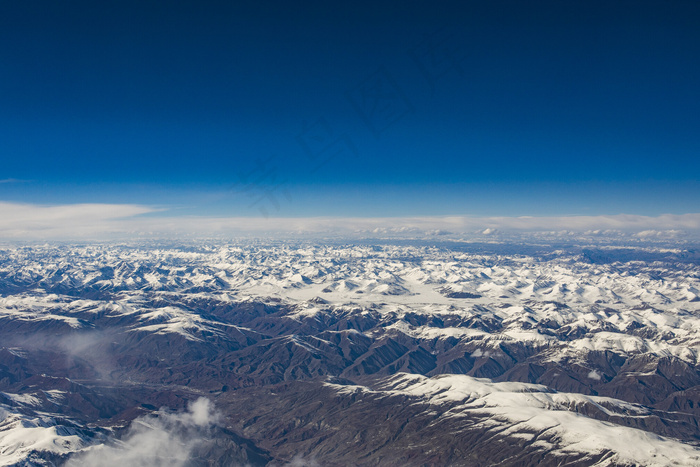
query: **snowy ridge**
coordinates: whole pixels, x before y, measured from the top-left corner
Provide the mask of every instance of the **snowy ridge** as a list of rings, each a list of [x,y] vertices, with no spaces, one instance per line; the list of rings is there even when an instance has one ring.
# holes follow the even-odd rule
[[[614,399],[570,393],[556,393],[541,385],[508,382],[496,383],[463,375],[444,375],[428,378],[418,375],[398,374],[387,381],[380,389],[384,391],[418,396],[432,404],[442,404],[446,402],[457,402],[450,409],[449,414],[453,417],[463,417],[467,413],[486,415],[486,420],[477,423],[486,430],[495,429],[502,435],[513,436],[532,442],[548,452],[564,455],[568,452],[597,453],[609,451],[613,453],[603,465],[615,465],[625,463],[633,463],[648,466],[685,465],[691,466],[700,464],[700,449],[643,431],[593,419],[571,411],[571,407],[583,404],[591,404],[606,412],[631,412],[640,416],[649,415],[647,410],[643,407]],[[507,428],[503,429],[503,422],[507,422]],[[547,439],[541,439],[546,432]]]
[[[43,462],[41,457],[33,458],[35,454],[48,452],[59,456],[84,450],[93,443],[89,431],[80,428],[73,423],[57,421],[54,417],[43,415],[27,415],[13,411],[10,407],[0,405],[0,465],[11,465],[26,461],[33,462],[27,465],[50,465]],[[26,396],[4,394],[10,399],[24,403],[31,403]]]

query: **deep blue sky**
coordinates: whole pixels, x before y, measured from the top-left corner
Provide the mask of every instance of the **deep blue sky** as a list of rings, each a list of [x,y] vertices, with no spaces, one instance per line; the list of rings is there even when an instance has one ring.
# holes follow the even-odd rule
[[[233,215],[391,215],[464,214],[485,215],[646,214],[698,212],[700,204],[700,3],[696,1],[538,1],[422,2],[195,2],[57,2],[29,1],[0,3],[0,181],[0,200],[51,204],[86,202],[138,203],[171,207],[170,213]]]

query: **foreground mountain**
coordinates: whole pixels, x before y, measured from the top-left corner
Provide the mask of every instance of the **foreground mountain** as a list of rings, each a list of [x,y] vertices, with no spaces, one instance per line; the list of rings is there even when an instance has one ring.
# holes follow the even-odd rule
[[[129,245],[6,247],[0,254],[0,465],[89,465],[95,459],[107,465],[201,465],[494,465],[698,465],[700,461],[700,366],[700,260],[694,249],[627,248],[498,244],[245,244],[235,245]]]

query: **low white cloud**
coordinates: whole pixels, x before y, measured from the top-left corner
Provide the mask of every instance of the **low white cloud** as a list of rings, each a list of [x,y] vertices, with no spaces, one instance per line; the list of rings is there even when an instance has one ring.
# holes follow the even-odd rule
[[[306,458],[300,455],[296,455],[293,459],[286,464],[284,464],[284,467],[322,467],[315,459],[311,458]]]
[[[640,238],[673,238],[678,236],[682,234],[682,231],[676,230],[644,230],[639,232],[634,235]]]
[[[200,398],[189,406],[187,411],[179,413],[160,412],[155,416],[147,416],[138,418],[133,421],[127,433],[116,445],[110,446],[104,445],[96,446],[85,452],[75,455],[65,465],[71,467],[98,465],[104,467],[178,467],[186,464],[194,447],[202,441],[207,429],[217,423],[218,417],[211,402],[205,398]]]
[[[676,215],[645,216],[628,214],[597,216],[509,217],[428,216],[422,217],[347,218],[325,217],[285,218],[245,217],[143,216],[159,210],[147,206],[123,204],[87,204],[44,206],[0,202],[0,238],[10,240],[94,239],[169,237],[228,237],[246,235],[271,235],[298,234],[419,237],[429,235],[457,235],[490,236],[512,232],[540,232],[560,236],[579,234],[595,236],[625,233],[641,239],[673,238],[688,232],[700,233],[700,213]]]

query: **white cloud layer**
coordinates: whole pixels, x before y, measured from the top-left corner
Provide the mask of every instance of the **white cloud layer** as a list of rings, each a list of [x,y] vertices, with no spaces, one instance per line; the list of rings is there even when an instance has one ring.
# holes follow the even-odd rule
[[[134,217],[139,215],[154,212],[155,209],[143,206],[123,204],[81,204],[50,206],[0,202],[0,238],[15,239],[46,239],[87,237],[122,232],[130,225],[139,222]]]
[[[457,216],[435,217],[357,218],[310,217],[302,218],[228,217],[230,218],[179,216],[147,216],[159,210],[147,206],[122,204],[85,204],[46,206],[0,202],[0,240],[62,240],[202,236],[209,237],[269,234],[372,235],[391,235],[414,236],[454,234],[487,236],[505,232],[573,232],[593,235],[621,232],[643,239],[673,238],[685,233],[700,233],[700,213],[676,215],[670,214],[655,216],[627,215],[538,217],[477,217]]]

